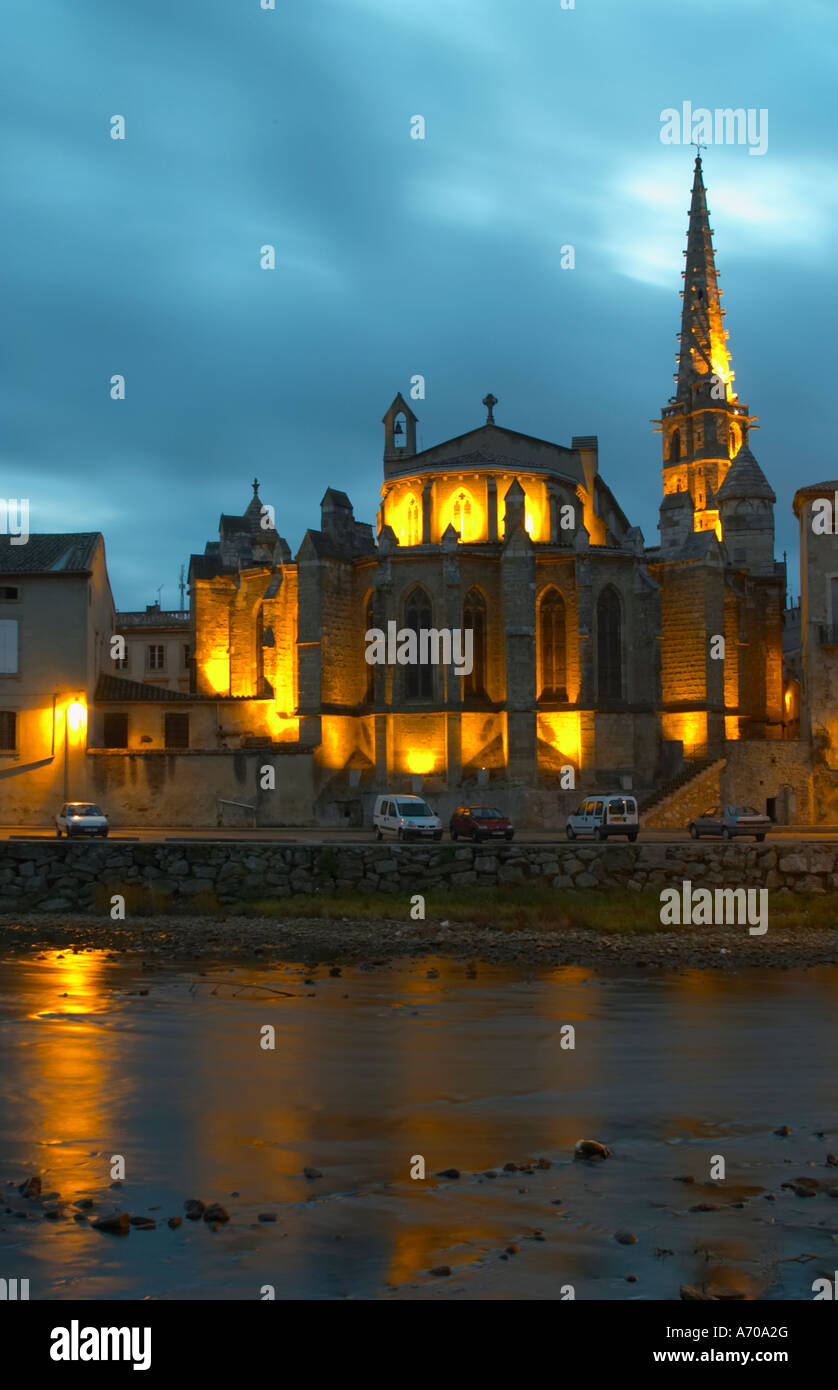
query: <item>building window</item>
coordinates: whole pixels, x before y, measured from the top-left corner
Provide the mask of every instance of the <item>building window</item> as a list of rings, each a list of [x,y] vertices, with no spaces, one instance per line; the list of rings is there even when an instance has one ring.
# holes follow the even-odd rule
[[[610,584],[602,591],[597,604],[597,653],[598,697],[601,702],[621,700],[623,693],[621,611],[620,597]]]
[[[472,503],[471,498],[467,491],[461,490],[454,498],[452,514],[452,523],[462,542],[471,541],[472,531]]]
[[[127,670],[129,666],[129,650],[126,645],[126,651],[124,656],[116,659],[115,663],[117,670]]]
[[[190,644],[183,644],[183,669],[189,671],[190,655],[191,653]]]
[[[541,600],[539,619],[540,673],[540,699],[559,702],[567,700],[566,611],[564,599],[557,589],[549,588]]]
[[[669,454],[669,462],[676,462],[680,461],[681,455],[681,448],[680,431],[677,429],[672,432],[670,439]]]
[[[418,504],[415,498],[411,495],[408,500],[407,505],[407,545],[413,546],[421,543],[420,513]]]
[[[151,644],[147,646],[147,670],[152,671],[161,671],[165,669],[165,648],[163,644]]]
[[[364,699],[366,703],[373,703],[375,698],[375,665],[366,662],[366,686]],[[365,632],[372,630],[374,626],[374,595],[370,591],[365,606]]]
[[[189,748],[189,715],[185,713],[165,713],[165,748]]]
[[[127,732],[128,724],[127,714],[123,713],[105,712],[103,719],[103,748],[125,748],[129,745]]]
[[[0,586],[0,600],[7,601],[19,601],[19,589],[15,586]]]
[[[9,711],[0,711],[0,752],[16,752],[16,713]]]
[[[422,629],[428,630],[432,628],[432,613],[430,599],[424,590],[420,588],[413,591],[407,601],[405,611],[405,626],[417,633],[417,663],[406,667],[406,696],[411,699],[431,697],[433,692],[433,669],[430,663],[418,664],[418,658],[421,654],[421,644],[419,636]]]
[[[473,662],[472,671],[464,677],[464,697],[485,695],[486,669],[486,607],[485,600],[480,590],[473,588],[466,595],[463,614],[463,629],[472,631],[473,653]]]
[[[18,619],[0,619],[0,674],[17,674],[19,670],[18,659]]]

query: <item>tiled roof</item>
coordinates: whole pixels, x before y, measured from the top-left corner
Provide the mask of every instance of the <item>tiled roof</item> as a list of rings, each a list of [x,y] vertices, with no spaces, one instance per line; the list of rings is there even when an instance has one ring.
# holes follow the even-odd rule
[[[13,545],[11,536],[0,536],[0,573],[6,574],[23,573],[80,573],[89,572],[96,547],[101,538],[101,533],[32,534],[26,543]]]
[[[140,701],[171,702],[194,701],[196,697],[184,692],[170,690],[163,687],[143,683],[101,673],[98,680],[94,696],[94,703],[109,702],[136,702]]]

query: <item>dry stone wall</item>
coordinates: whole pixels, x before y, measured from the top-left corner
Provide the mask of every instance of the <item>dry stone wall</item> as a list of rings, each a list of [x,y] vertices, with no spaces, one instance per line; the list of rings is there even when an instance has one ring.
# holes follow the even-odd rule
[[[124,894],[127,911],[205,911],[303,894],[386,892],[405,898],[443,885],[456,889],[542,881],[560,890],[656,889],[689,880],[696,886],[744,886],[822,894],[838,890],[838,844],[827,842],[793,846],[754,842],[614,845],[565,844],[483,846],[358,844],[293,846],[261,841],[139,843],[61,842],[0,844],[0,912],[109,911],[111,894]]]

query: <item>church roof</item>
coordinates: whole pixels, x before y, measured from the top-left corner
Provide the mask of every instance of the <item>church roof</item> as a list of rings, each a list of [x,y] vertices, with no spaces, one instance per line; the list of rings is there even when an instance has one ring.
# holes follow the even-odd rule
[[[715,498],[719,502],[741,498],[753,499],[757,498],[776,503],[776,496],[757,461],[747,446],[743,444],[736,455]]]

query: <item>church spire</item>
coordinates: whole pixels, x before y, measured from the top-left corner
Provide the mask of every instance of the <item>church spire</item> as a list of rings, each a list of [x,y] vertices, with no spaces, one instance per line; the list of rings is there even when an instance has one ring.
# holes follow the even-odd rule
[[[670,538],[680,534],[689,521],[677,494],[689,493],[692,510],[692,528],[696,531],[714,530],[720,542],[723,538],[723,527],[717,497],[733,458],[748,443],[748,431],[755,420],[733,390],[733,374],[724,327],[713,245],[699,150],[695,163],[684,277],[681,335],[676,389],[655,424],[662,436],[664,500],[660,520]],[[677,513],[678,526],[671,525]]]
[[[691,387],[702,379],[719,378],[714,395],[716,399],[736,400],[732,387],[733,375],[723,322],[724,311],[721,307],[713,245],[699,148],[696,156],[687,242],[676,400],[688,402],[691,395]],[[725,383],[723,396],[720,383]]]

